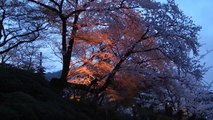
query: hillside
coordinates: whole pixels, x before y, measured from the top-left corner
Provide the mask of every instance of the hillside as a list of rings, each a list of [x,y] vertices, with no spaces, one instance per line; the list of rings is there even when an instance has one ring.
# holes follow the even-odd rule
[[[49,119],[54,120],[91,120],[96,119],[101,120],[105,120],[106,112],[108,112],[107,117],[113,120],[117,120],[119,119],[118,115],[111,111],[108,111],[100,107],[95,106],[90,104],[82,103],[65,99],[63,99],[53,92],[48,83],[45,79],[40,76],[26,71],[20,70],[14,67],[2,66],[0,68],[0,119],[5,120],[45,120]]]
[[[68,99],[62,98],[57,94],[54,91],[49,85],[48,80],[38,74],[33,73],[15,68],[12,66],[4,65],[0,67],[0,119],[3,120],[48,120],[46,119],[55,120],[142,120],[140,119],[147,120],[182,120],[182,116],[178,113],[172,116],[169,111],[153,111],[153,109],[147,108],[137,108],[138,112],[136,116],[132,115],[127,115],[119,113],[121,112],[117,112],[111,108],[104,108],[103,106],[99,106],[91,103],[87,101],[81,102]],[[192,117],[187,120],[196,120]]]
[[[45,74],[45,78],[49,80],[51,80],[53,78],[59,78],[61,74],[61,71],[58,71],[54,72],[49,72]]]

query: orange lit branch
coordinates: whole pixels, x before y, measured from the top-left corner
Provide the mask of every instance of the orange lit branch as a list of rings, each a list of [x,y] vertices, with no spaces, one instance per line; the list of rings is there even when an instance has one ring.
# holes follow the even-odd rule
[[[103,78],[103,79],[105,82],[102,86],[96,89],[89,87],[93,85],[87,85],[71,83],[67,83],[72,87],[70,88],[77,89],[87,91],[93,93],[98,93],[96,94],[103,92],[113,81],[115,75],[120,69],[122,64],[130,55],[134,53],[134,49],[137,45],[139,43],[152,37],[156,37],[158,34],[157,32],[156,34],[149,36],[147,36],[148,32],[149,32],[149,28],[147,28],[146,31],[139,40],[136,41],[133,45],[129,47],[127,51],[120,59],[113,69],[108,75]],[[95,80],[90,83],[92,84],[97,82],[95,81],[101,81],[96,79]],[[155,48],[147,50],[148,51],[153,50],[153,49],[157,50],[159,48]],[[144,53],[146,51],[145,49]]]

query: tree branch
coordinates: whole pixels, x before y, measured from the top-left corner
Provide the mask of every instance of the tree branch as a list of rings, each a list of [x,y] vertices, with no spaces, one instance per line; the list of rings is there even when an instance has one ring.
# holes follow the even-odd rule
[[[60,12],[56,9],[50,6],[44,4],[35,0],[29,0],[29,1],[39,5],[43,7],[48,9],[57,13],[58,13]]]
[[[90,86],[79,84],[68,83],[68,85],[69,85],[72,87],[70,88],[83,90],[85,91],[98,94],[99,93],[103,92],[112,82],[115,75],[120,69],[123,62],[130,56],[137,44],[143,40],[150,38],[145,36],[147,35],[147,34],[149,30],[149,28],[147,28],[147,29],[143,34],[140,39],[133,44],[121,58],[112,71],[106,76],[104,76],[106,77],[102,79],[106,81],[105,82],[104,85],[100,87],[97,89],[91,88]]]
[[[5,29],[3,24],[5,17],[6,12],[4,8],[1,9],[3,9],[2,16],[1,15],[2,19],[0,21],[0,41],[2,37],[3,36],[7,35],[6,34]],[[2,34],[3,32],[3,35]]]
[[[21,44],[25,43],[29,43],[34,41],[39,37],[39,33],[38,35],[33,34],[35,35],[34,38],[30,39],[31,40],[20,41],[15,44],[16,45],[10,46],[6,49],[2,51],[0,51],[0,55],[1,54],[8,52],[12,49],[15,48]]]

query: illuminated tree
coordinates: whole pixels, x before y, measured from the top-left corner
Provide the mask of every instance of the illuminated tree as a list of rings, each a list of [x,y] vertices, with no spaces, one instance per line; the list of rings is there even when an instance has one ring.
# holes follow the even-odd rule
[[[179,74],[186,73],[192,74],[198,79],[202,79],[202,66],[199,67],[199,62],[194,60],[189,54],[197,55],[199,45],[197,41],[197,33],[200,29],[200,27],[196,26],[193,22],[180,11],[173,1],[170,1],[166,4],[162,4],[155,2],[150,2],[144,6],[140,6],[142,9],[129,9],[130,3],[127,1],[123,1],[123,6],[127,6],[127,8],[120,9],[117,11],[109,12],[102,17],[99,13],[97,18],[93,13],[91,16],[87,15],[90,20],[103,19],[102,24],[88,26],[78,30],[75,37],[75,43],[73,51],[73,60],[71,65],[70,76],[72,82],[85,79],[87,84],[94,83],[92,80],[104,82],[102,87],[97,90],[90,89],[85,86],[78,86],[84,89],[97,93],[106,89],[109,84],[114,80],[116,75],[120,75],[119,71],[126,71],[123,73],[133,73],[139,75],[138,79],[144,80],[153,79],[163,79],[176,78]],[[135,2],[134,5],[138,5]],[[81,81],[79,84],[83,84]],[[86,22],[91,23],[87,20]],[[141,3],[146,3],[145,1]],[[84,19],[82,18],[84,23]]]
[[[186,90],[191,87],[188,83],[190,80],[195,81],[201,80],[204,72],[203,67],[196,58],[198,55],[199,44],[197,38],[200,27],[194,24],[192,20],[183,14],[179,9],[173,0],[169,0],[165,4],[149,0],[120,0],[116,1],[106,0],[97,1],[93,0],[77,0],[73,1],[65,0],[51,0],[47,1],[29,0],[39,7],[46,15],[53,28],[60,29],[62,47],[63,65],[61,80],[63,84],[67,84],[67,76],[72,89],[78,89],[91,93],[95,93],[94,97],[99,97],[105,94],[108,98],[112,100],[114,96],[122,102],[122,95],[125,99],[124,91],[133,93],[133,97],[139,97],[137,93],[147,92],[154,96],[156,95],[157,99],[165,104],[166,100],[176,102],[187,96],[175,91],[179,89]],[[122,89],[128,86],[128,81],[132,81],[131,87],[126,90]],[[128,74],[128,77],[122,77]]]
[[[120,12],[120,14],[125,14],[125,10],[128,9],[141,8],[149,8],[156,7],[157,3],[149,1],[136,1],[138,0],[128,1],[123,0],[121,1],[108,1],[104,0],[100,1],[90,0],[77,0],[73,1],[67,0],[51,0],[47,1],[33,0],[28,0],[30,1],[41,8],[42,12],[47,14],[47,19],[51,22],[53,26],[60,29],[61,36],[62,50],[61,52],[63,57],[63,66],[62,70],[61,79],[62,84],[66,84],[67,76],[69,69],[70,64],[71,56],[76,35],[80,29],[87,29],[92,26],[98,26],[96,27],[104,26],[112,18],[106,17],[104,16],[116,12]],[[115,15],[114,18],[116,17]]]

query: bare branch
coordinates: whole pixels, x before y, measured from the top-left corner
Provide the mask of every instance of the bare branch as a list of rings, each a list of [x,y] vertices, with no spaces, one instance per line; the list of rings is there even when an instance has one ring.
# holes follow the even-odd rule
[[[58,10],[50,6],[44,4],[35,0],[29,0],[29,1],[37,4],[43,7],[55,12],[58,14],[60,12]]]
[[[2,51],[0,51],[0,55],[1,54],[8,52],[12,49],[15,48],[20,45],[24,43],[30,43],[36,40],[39,36],[39,34],[37,35],[35,35],[34,38],[33,38],[29,40],[20,41],[18,42],[14,45],[10,46],[6,49]]]

